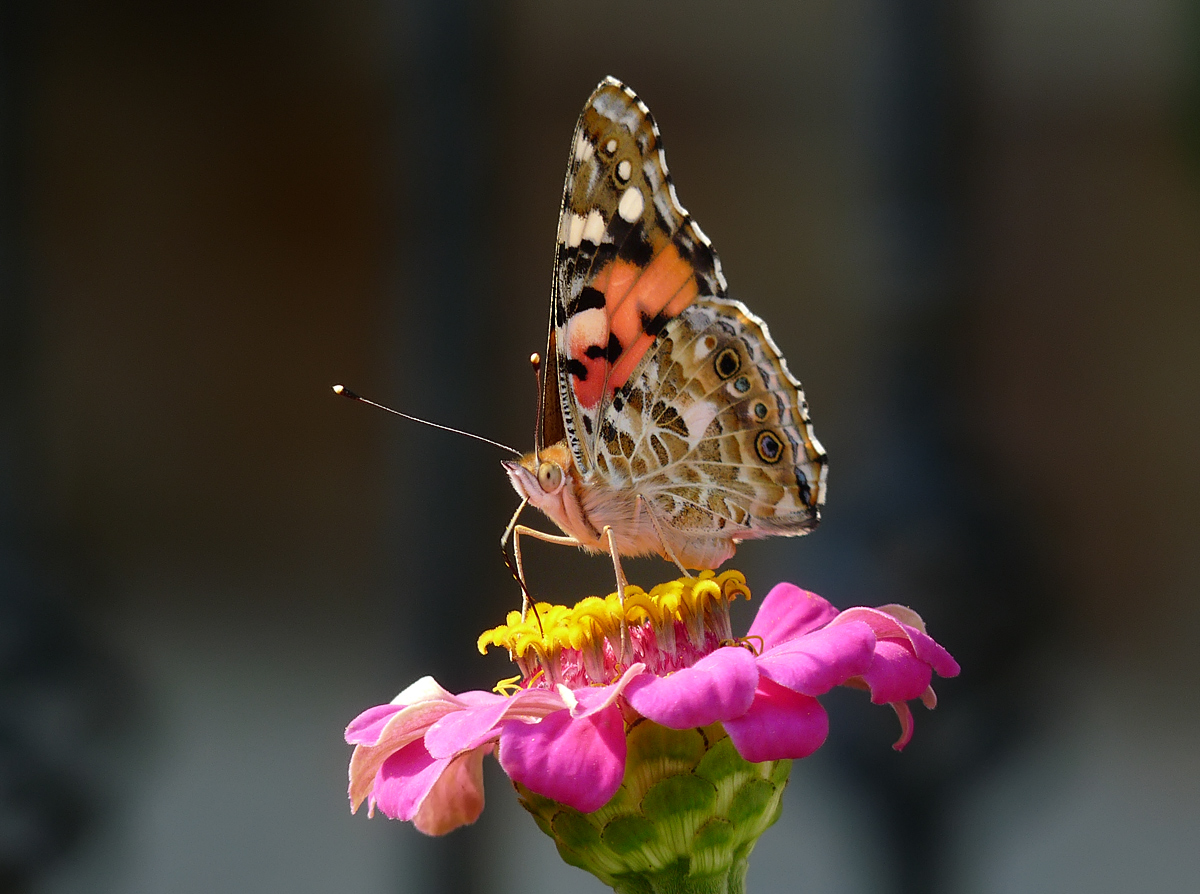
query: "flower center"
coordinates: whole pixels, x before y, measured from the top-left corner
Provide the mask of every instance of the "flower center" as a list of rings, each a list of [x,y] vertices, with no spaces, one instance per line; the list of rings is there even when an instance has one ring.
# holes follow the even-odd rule
[[[728,604],[740,595],[751,598],[742,573],[730,570],[718,575],[705,570],[697,577],[683,578],[658,585],[648,592],[634,585],[626,585],[624,606],[615,592],[606,598],[589,597],[570,607],[539,602],[523,621],[518,611],[509,612],[506,623],[483,633],[477,643],[482,654],[491,646],[505,648],[521,671],[523,688],[551,688],[560,683],[573,687],[607,684],[617,679],[631,663],[642,662],[652,673],[664,674],[687,667],[732,639]],[[628,629],[628,648],[622,649],[622,628]]]

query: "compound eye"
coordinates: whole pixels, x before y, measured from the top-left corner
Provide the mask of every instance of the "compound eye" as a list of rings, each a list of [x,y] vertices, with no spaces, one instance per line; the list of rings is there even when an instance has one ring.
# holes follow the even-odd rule
[[[562,470],[557,463],[549,462],[544,462],[540,464],[537,475],[539,483],[544,492],[551,493],[555,491],[561,486],[563,478]]]

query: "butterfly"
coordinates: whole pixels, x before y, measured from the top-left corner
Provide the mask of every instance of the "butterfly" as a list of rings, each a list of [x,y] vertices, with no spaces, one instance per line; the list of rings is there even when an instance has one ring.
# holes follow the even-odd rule
[[[548,329],[533,452],[503,465],[522,502],[501,543],[513,532],[518,576],[524,588],[519,534],[611,554],[621,590],[620,556],[657,554],[686,569],[715,569],[734,554],[739,541],[806,534],[817,525],[826,491],[827,455],[813,432],[805,397],[762,321],[729,294],[719,260],[708,238],[680,203],[668,170],[659,130],[646,104],[628,87],[610,76],[600,83],[585,105],[572,138],[558,228]],[[564,532],[560,537],[515,524],[527,503],[537,507]]]

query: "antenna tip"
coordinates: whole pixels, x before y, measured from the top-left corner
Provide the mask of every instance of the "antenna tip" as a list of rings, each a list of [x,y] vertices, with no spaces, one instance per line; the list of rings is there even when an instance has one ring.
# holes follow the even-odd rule
[[[332,387],[333,393],[341,395],[345,389],[343,385],[339,384],[334,384]]]
[[[360,396],[343,385],[341,384],[336,384],[332,386],[333,392],[338,395],[347,397],[353,400],[361,400]]]
[[[541,358],[539,353],[535,352],[530,355],[530,362],[532,367],[536,370],[538,370],[541,364]]]

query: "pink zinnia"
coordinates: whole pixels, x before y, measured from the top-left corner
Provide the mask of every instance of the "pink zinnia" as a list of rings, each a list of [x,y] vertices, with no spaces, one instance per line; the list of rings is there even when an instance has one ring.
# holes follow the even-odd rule
[[[647,720],[669,730],[700,730],[707,750],[726,734],[745,763],[766,765],[812,754],[826,739],[829,718],[817,698],[840,684],[870,689],[872,702],[892,705],[901,721],[900,749],[912,738],[912,717],[907,702],[917,698],[933,708],[932,672],[952,678],[960,669],[948,652],[927,635],[919,615],[899,605],[839,611],[822,598],[785,582],[769,592],[746,636],[735,641],[729,628],[728,602],[747,591],[739,572],[707,573],[658,586],[648,594],[630,585],[623,606],[615,597],[585,600],[572,608],[542,604],[524,621],[514,612],[507,623],[481,636],[480,647],[506,647],[523,673],[507,695],[477,691],[453,695],[425,676],[388,704],[364,711],[346,728],[346,741],[356,746],[351,760],[349,793],[353,811],[364,801],[391,817],[411,821],[424,833],[438,835],[475,820],[483,809],[482,758],[492,750],[512,780],[534,795],[588,815],[613,801],[627,776],[627,735]]]

